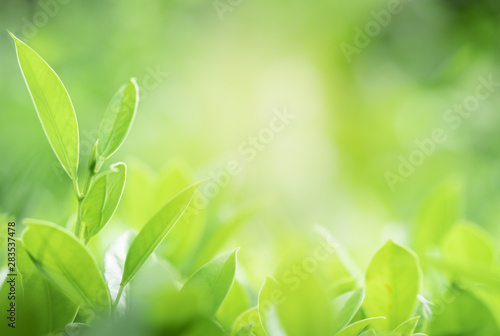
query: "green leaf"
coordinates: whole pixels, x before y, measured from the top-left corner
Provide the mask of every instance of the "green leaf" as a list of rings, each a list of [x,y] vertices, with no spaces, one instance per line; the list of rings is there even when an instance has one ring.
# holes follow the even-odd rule
[[[64,336],[82,336],[88,334],[88,332],[92,329],[90,325],[82,323],[69,323],[64,329]]]
[[[231,238],[235,231],[257,212],[262,206],[261,202],[257,201],[244,206],[243,208],[238,210],[235,214],[226,220],[224,220],[216,226],[210,228],[210,230],[195,257],[194,268],[198,268],[213,258],[220,250],[223,245]]]
[[[283,328],[288,336],[300,336],[304,335],[317,336],[331,335],[333,331],[332,315],[332,310],[329,298],[319,281],[313,275],[309,275],[309,279],[301,280],[298,286],[281,286],[284,293],[284,300],[282,304],[277,305],[277,312]]]
[[[202,267],[191,276],[182,288],[182,292],[195,293],[199,299],[200,310],[208,316],[213,316],[217,311],[229,292],[234,280],[236,269],[236,256],[238,249],[216,258]]]
[[[418,260],[415,254],[407,249],[389,240],[375,255],[371,261],[366,273],[366,284],[365,286],[366,294],[363,307],[368,317],[381,316],[385,316],[387,319],[377,324],[381,330],[390,331],[411,317],[415,310],[418,302],[418,296],[421,284],[421,272]]]
[[[464,264],[487,267],[495,265],[497,261],[497,251],[495,242],[490,236],[479,227],[471,223],[465,222],[460,222],[453,227],[443,240],[441,248],[444,259],[448,262],[454,264]]]
[[[176,335],[183,336],[226,336],[226,335],[219,325],[214,321],[210,319],[205,318],[201,318],[201,319],[193,321],[187,326],[187,330],[183,331]]]
[[[263,286],[259,293],[258,302],[258,308],[260,320],[263,328],[268,335],[284,335],[277,313],[277,306],[284,303],[286,300],[285,293],[279,284],[271,277],[267,277]]]
[[[231,335],[235,336],[237,332],[246,326],[252,323],[252,328],[251,335],[256,336],[267,336],[261,324],[259,316],[258,307],[253,308],[248,310],[241,314],[236,320],[233,326]]]
[[[419,316],[412,318],[404,322],[395,329],[391,334],[393,336],[412,336],[417,326],[418,322],[420,318]]]
[[[428,330],[429,335],[443,336],[448,335],[484,336],[488,335],[500,335],[500,331],[499,327],[492,312],[498,311],[498,305],[493,306],[491,310],[475,295],[471,292],[454,287],[443,293],[435,308],[436,312],[436,318],[431,319]]]
[[[362,278],[362,273],[347,251],[344,248],[326,228],[316,225],[314,229],[314,237],[316,246],[321,246],[322,250],[327,253],[328,258],[320,263],[322,263],[321,270],[325,272],[325,276],[332,282],[332,290],[335,295],[339,295],[345,292],[351,291],[357,289],[356,282],[356,278]]]
[[[490,313],[496,320],[497,324],[500,328],[500,309],[497,308],[500,307],[500,292],[499,290],[500,286],[477,285],[473,288],[473,292],[476,297],[481,300],[484,305],[489,308]]]
[[[58,76],[46,62],[34,51],[24,43],[11,34],[10,34],[14,40],[17,52],[18,60],[26,83],[45,133],[57,157],[64,169],[73,180],[76,180],[78,167],[79,153],[79,140],[77,120],[73,106],[68,93]]]
[[[165,204],[144,226],[132,243],[127,253],[121,285],[122,288],[130,281],[139,270],[158,245],[165,237],[182,216],[193,198],[197,189],[201,183],[197,183],[185,189],[172,199]]]
[[[235,335],[236,336],[249,336],[251,335],[254,322],[252,322],[245,326],[240,329]]]
[[[137,159],[131,158],[127,163],[127,186],[124,191],[121,201],[123,205],[119,209],[123,216],[128,219],[129,225],[135,229],[140,230],[144,223],[145,218],[149,218],[151,214],[156,212],[164,203],[164,201],[171,198],[156,199],[155,186],[156,188],[155,174],[149,167]]]
[[[495,241],[485,232],[479,227],[471,223],[465,222],[459,222],[452,228],[444,238],[441,245],[442,258],[431,256],[426,257],[427,261],[437,267],[447,272],[454,277],[458,277],[462,280],[466,280],[472,283],[480,283],[489,284],[495,286],[500,286],[500,269],[497,262],[497,249]]]
[[[33,262],[24,248],[21,240],[16,240],[16,263],[19,274],[17,288],[17,302],[23,302],[17,306],[17,315],[18,321],[24,321],[18,324],[16,330],[20,333],[32,335],[38,335],[50,333],[63,329],[65,325],[72,322],[76,315],[78,307],[56,287],[50,282],[44,278]],[[28,320],[30,323],[23,323]]]
[[[453,275],[473,282],[487,284],[500,288],[500,270],[496,267],[490,267],[492,266],[485,267],[479,263],[475,264],[465,263],[451,263],[441,260],[443,259],[432,256],[427,256],[425,260],[430,264]]]
[[[206,209],[199,209],[196,211],[190,211],[190,208],[202,203],[201,199],[203,196],[196,194],[186,212],[187,216],[182,217],[162,243],[160,247],[162,249],[161,255],[179,267],[185,273],[190,274],[198,268],[187,269],[187,262],[195,250],[200,246],[199,242],[205,232],[206,218]],[[193,175],[189,167],[181,161],[176,160],[168,163],[159,173],[157,177],[154,190],[150,191],[150,195],[152,201],[169,199],[185,188],[193,183],[194,179]]]
[[[139,99],[139,90],[136,81],[132,78],[127,84],[121,87],[111,100],[101,122],[98,135],[98,154],[101,159],[106,159],[116,152],[122,144],[128,134],[135,116]]]
[[[121,279],[123,272],[125,261],[125,257],[132,242],[136,235],[134,231],[128,230],[117,238],[105,252],[103,264],[105,281],[107,281],[112,300],[115,300],[120,288]],[[125,300],[122,300],[120,308],[123,308]],[[125,299],[125,295],[122,296]]]
[[[125,186],[127,166],[122,162],[112,164],[109,170],[99,175],[91,186],[88,194],[84,199],[82,203],[82,222],[84,226],[84,232],[85,244],[92,237],[101,231],[109,221],[115,212],[118,206]]]
[[[61,228],[53,224],[36,220],[28,219],[24,222],[29,226],[22,236],[23,244],[36,265],[48,279],[54,283],[71,299],[84,310],[89,310],[89,314],[107,315],[110,310],[110,298],[108,289],[94,259],[88,249],[75,237]]]
[[[346,327],[353,318],[359,309],[363,301],[365,293],[364,294],[364,289],[357,289],[357,290],[342,295],[336,298],[333,303],[334,311],[333,315],[334,317],[334,323],[333,332],[336,333]]]
[[[373,323],[385,320],[385,317],[374,317],[358,321],[350,325],[343,329],[335,335],[338,336],[356,336],[366,328]]]
[[[239,315],[251,307],[250,302],[247,291],[243,285],[236,279],[233,284],[231,290],[217,312],[216,317],[222,326],[227,329],[231,329],[233,323]]]
[[[437,246],[444,235],[451,226],[462,216],[463,208],[463,195],[462,190],[463,188],[461,180],[454,176],[445,181],[437,187],[424,203],[418,215],[414,228],[413,241],[413,245],[419,254],[424,252],[430,247]]]
[[[366,331],[361,333],[360,336],[377,336],[377,335],[374,329],[370,329]]]

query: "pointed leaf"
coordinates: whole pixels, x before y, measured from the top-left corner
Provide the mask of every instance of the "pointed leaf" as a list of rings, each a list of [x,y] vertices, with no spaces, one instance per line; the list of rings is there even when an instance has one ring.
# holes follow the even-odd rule
[[[374,317],[358,321],[348,326],[336,334],[334,335],[337,336],[356,336],[366,328],[370,325],[376,322],[380,321],[385,320],[385,317]]]
[[[215,315],[217,311],[229,292],[234,280],[236,269],[236,258],[237,250],[225,254],[213,260],[205,265],[192,275],[184,285],[182,289],[183,292],[195,293],[198,296],[201,310],[209,316]]]
[[[256,336],[267,336],[260,322],[258,307],[253,308],[248,310],[241,314],[236,320],[233,326],[231,335],[235,336],[237,332],[246,326],[252,323],[252,328],[251,335]]]
[[[24,43],[11,34],[16,46],[18,59],[25,81],[30,93],[38,115],[50,144],[64,169],[73,180],[77,179],[77,174],[79,155],[79,141],[77,120],[73,106],[68,93],[58,76],[46,62],[34,51]]]
[[[335,333],[341,330],[346,327],[353,318],[359,309],[363,301],[364,297],[364,289],[357,289],[357,290],[342,295],[336,298],[333,303],[334,311],[334,327],[333,329]]]
[[[430,247],[438,245],[441,239],[450,227],[461,217],[463,208],[462,183],[459,179],[453,176],[445,181],[436,188],[424,203],[418,215],[414,228],[413,241],[413,245],[419,254],[426,251]]]
[[[84,309],[88,309],[98,314],[107,315],[110,309],[110,299],[108,289],[94,259],[88,249],[78,240],[74,236],[63,229],[50,223],[29,219],[25,221],[29,228],[22,234],[22,240],[26,250],[37,266],[48,279],[54,283],[74,302]]]
[[[125,265],[121,285],[123,287],[128,283],[143,265],[156,248],[182,216],[189,205],[195,194],[196,190],[201,183],[197,183],[185,189],[162,207],[144,226],[132,243],[126,257]]]
[[[105,253],[103,265],[104,269],[104,276],[110,290],[111,297],[113,301],[115,300],[120,287],[120,284],[125,262],[125,257],[132,242],[136,235],[132,230],[129,230],[124,233],[115,240],[107,250]],[[120,301],[121,307],[124,307],[125,300]],[[123,298],[125,299],[126,295],[124,293]]]
[[[277,306],[284,303],[286,300],[285,293],[279,284],[271,277],[268,277],[259,293],[258,304],[259,315],[262,326],[268,335],[278,336],[285,335],[277,313]]]
[[[383,330],[390,331],[411,317],[417,306],[421,280],[420,281],[421,273],[419,263],[415,254],[407,249],[389,240],[382,248],[377,251],[370,264],[366,273],[366,286],[365,284],[366,296],[363,305],[365,311],[368,317],[381,316],[386,316],[387,320],[382,321],[377,325]]]
[[[64,329],[64,336],[82,336],[88,334],[91,329],[91,326],[83,323],[69,323]]]
[[[244,286],[236,278],[233,284],[231,290],[225,299],[217,312],[216,316],[217,320],[223,327],[227,329],[231,329],[232,325],[238,316],[245,311],[251,307],[250,302],[249,296]]]
[[[471,223],[465,222],[460,222],[454,226],[445,237],[441,245],[441,249],[445,260],[453,264],[471,265],[487,267],[495,265],[497,260],[497,250],[495,242],[490,236],[479,227]]]
[[[124,162],[120,162],[112,165],[109,170],[99,175],[91,186],[89,193],[84,199],[82,203],[82,222],[84,226],[84,232],[85,242],[101,231],[111,218],[115,212],[119,203],[124,189],[126,178],[126,172],[127,168]]]
[[[500,335],[500,328],[493,314],[498,312],[498,303],[490,308],[472,292],[455,287],[445,292],[441,295],[446,300],[441,300],[435,311],[437,318],[431,319],[428,328],[428,335],[460,335],[475,336]]]
[[[235,335],[236,336],[249,336],[252,334],[252,330],[254,322],[252,322],[245,326],[240,329]]]
[[[19,275],[18,282],[17,301],[22,303],[17,306],[17,315],[18,321],[29,321],[29,323],[18,323],[16,328],[19,333],[38,335],[50,333],[63,329],[65,325],[72,322],[76,315],[78,307],[56,287],[46,279],[42,275],[25,250],[21,241],[17,239],[16,244],[16,263]]]
[[[110,102],[101,122],[98,135],[98,154],[102,159],[106,159],[116,152],[122,144],[128,134],[136,113],[139,97],[139,90],[135,79],[131,79],[128,83],[119,89]]]
[[[412,318],[407,321],[404,322],[394,330],[391,334],[393,336],[412,336],[417,326],[418,322],[420,318],[419,316]]]

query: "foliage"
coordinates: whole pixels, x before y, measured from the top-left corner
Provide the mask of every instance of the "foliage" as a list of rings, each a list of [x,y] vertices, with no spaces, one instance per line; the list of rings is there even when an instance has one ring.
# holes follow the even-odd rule
[[[197,201],[201,195],[197,191],[202,182],[193,183],[177,168],[165,175],[165,186],[160,177],[156,180],[166,198],[155,201],[144,225],[113,220],[127,186],[127,164],[118,161],[103,169],[106,161],[113,156],[125,140],[136,114],[140,92],[133,78],[116,93],[103,116],[96,141],[88,161],[84,186],[80,184],[78,122],[69,95],[58,76],[36,52],[13,35],[20,66],[45,134],[58,160],[72,182],[78,206],[71,231],[62,223],[51,223],[36,219],[23,219],[25,230],[17,243],[17,271],[21,277],[20,296],[24,303],[18,311],[19,332],[25,335],[150,335],[327,336],[388,335],[392,336],[433,335],[438,336],[461,335],[495,336],[500,334],[500,271],[497,245],[492,236],[474,224],[460,220],[461,185],[453,177],[440,185],[424,204],[414,228],[415,238],[408,247],[389,240],[375,252],[364,272],[358,272],[359,267],[338,244],[330,239],[326,229],[320,228],[310,237],[301,237],[302,245],[293,246],[293,253],[281,252],[282,264],[276,266],[273,275],[261,280],[261,285],[256,287],[251,281],[244,262],[238,262],[238,249],[221,251],[244,219],[252,216],[255,211],[246,209],[228,220],[228,224],[216,226],[205,236],[196,231],[204,210]],[[102,236],[109,226],[114,226],[113,243],[102,256],[91,243]],[[173,238],[180,240],[176,249],[170,249],[161,242],[172,243]],[[152,181],[147,172],[138,170],[144,181]],[[0,295],[5,298],[8,289],[3,280]],[[129,195],[131,204],[141,197]],[[140,228],[137,233],[128,227]]]

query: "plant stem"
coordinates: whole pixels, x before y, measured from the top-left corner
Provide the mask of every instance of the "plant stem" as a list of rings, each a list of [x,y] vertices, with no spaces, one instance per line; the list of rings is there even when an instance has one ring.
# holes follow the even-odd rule
[[[80,238],[81,230],[81,223],[82,225],[81,216],[81,210],[82,206],[83,198],[81,195],[78,199],[78,204],[77,217],[76,224],[74,229],[74,233],[76,237]]]
[[[123,293],[124,287],[125,286],[120,286],[118,293],[114,302],[112,306],[112,311],[114,311],[118,305],[120,299]]]
[[[82,205],[83,201],[87,195],[94,179],[98,171],[94,169],[90,169],[88,174],[84,188],[82,193],[80,193],[78,185],[78,181],[76,178],[74,181],[74,185],[76,196],[77,194],[78,202],[77,218],[74,230],[74,233],[77,238],[82,239],[82,236],[85,229],[84,224],[82,227]],[[98,168],[99,170],[102,165],[102,162]]]

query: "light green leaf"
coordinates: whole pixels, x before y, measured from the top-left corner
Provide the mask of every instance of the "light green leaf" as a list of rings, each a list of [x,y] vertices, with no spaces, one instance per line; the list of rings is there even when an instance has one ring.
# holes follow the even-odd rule
[[[159,248],[161,248],[161,253],[158,253],[179,267],[183,273],[190,274],[198,268],[188,269],[187,262],[195,250],[200,246],[199,242],[205,232],[206,218],[206,210],[205,208],[192,211],[189,208],[202,204],[202,196],[198,193],[194,197],[186,212],[189,216],[183,216],[168,235]],[[194,179],[193,175],[189,167],[183,161],[175,160],[168,163],[160,172],[157,177],[154,190],[150,192],[151,201],[169,199],[185,188],[193,183]]]
[[[117,238],[105,252],[103,264],[105,281],[107,281],[112,300],[115,300],[119,290],[125,262],[125,257],[132,242],[136,235],[134,231],[128,230]],[[121,300],[119,307],[121,308],[125,307],[124,300]],[[123,296],[124,299],[126,298],[126,292]]]
[[[358,277],[354,277],[347,277],[337,281],[331,284],[329,292],[335,297],[336,296],[337,296],[350,292],[354,290],[358,287],[357,285],[359,281]]]
[[[261,202],[257,201],[244,206],[228,219],[223,221],[215,227],[212,227],[207,236],[200,246],[200,250],[196,254],[193,266],[196,269],[210,260],[219,252],[221,248],[230,238],[238,228],[242,225],[262,207]]]
[[[427,261],[437,267],[447,272],[454,277],[460,277],[461,280],[466,280],[472,283],[480,283],[489,284],[495,286],[500,286],[500,269],[497,262],[497,249],[494,240],[485,232],[479,227],[471,223],[463,222],[459,222],[452,228],[444,238],[441,245],[442,258],[431,256],[427,256]]]
[[[277,306],[284,303],[286,300],[285,294],[282,288],[275,280],[268,276],[262,288],[259,293],[258,302],[258,308],[260,320],[264,330],[265,330],[268,335],[278,336],[285,335],[283,330],[277,314]]]
[[[127,167],[123,162],[112,164],[109,170],[99,175],[91,186],[88,194],[84,199],[82,203],[82,222],[84,226],[84,234],[85,244],[92,237],[101,231],[109,221],[115,212],[121,199],[125,184]]]
[[[484,305],[489,308],[489,310],[492,315],[496,320],[497,324],[500,328],[500,309],[497,308],[500,307],[500,286],[476,285],[473,289],[473,293],[477,298],[481,300]]]
[[[200,318],[202,319],[192,321],[188,324],[187,329],[176,335],[183,336],[226,336],[226,335],[220,326],[213,320],[205,318]]]
[[[110,102],[101,122],[98,135],[98,146],[97,150],[98,154],[101,159],[107,159],[118,150],[128,134],[135,116],[139,99],[139,90],[136,81],[132,78],[128,83],[119,89]]]
[[[38,335],[50,333],[63,329],[65,325],[72,322],[76,315],[78,307],[56,287],[50,282],[44,278],[33,262],[24,248],[21,240],[16,240],[16,263],[19,274],[17,288],[18,299],[15,301],[23,303],[17,305],[17,313],[18,321],[23,321],[17,325],[16,331],[28,335]],[[30,323],[23,323],[28,320]]]
[[[428,198],[424,203],[418,215],[414,228],[413,241],[413,245],[419,254],[424,252],[430,247],[439,245],[441,239],[450,227],[462,216],[463,208],[463,195],[462,190],[463,188],[461,180],[454,176],[452,176],[439,185]]]
[[[352,292],[346,293],[336,298],[333,303],[333,309],[334,323],[333,332],[336,333],[346,327],[353,318],[359,309],[363,301],[364,297],[364,289],[358,289]]]
[[[487,284],[500,288],[500,270],[496,267],[490,267],[492,266],[485,267],[479,263],[475,264],[465,263],[449,263],[437,257],[431,256],[427,256],[425,260],[430,264],[455,276],[459,276],[462,279],[466,279],[473,282]]]
[[[235,335],[236,336],[249,336],[251,335],[254,322],[252,322],[245,326],[240,329]]]
[[[258,307],[253,308],[248,310],[241,314],[236,320],[233,326],[231,335],[235,336],[237,332],[249,324],[253,323],[252,328],[251,335],[256,336],[267,336],[261,324],[259,316]]]
[[[479,227],[471,223],[465,222],[460,222],[455,225],[445,237],[441,245],[442,254],[446,261],[453,264],[466,264],[487,267],[495,265],[497,260],[497,251],[495,242],[490,236]]]
[[[415,310],[418,302],[417,296],[419,293],[421,282],[421,272],[417,256],[409,250],[389,240],[382,248],[377,251],[370,264],[366,273],[366,283],[365,288],[366,294],[363,306],[368,317],[380,316],[384,316],[388,319],[378,322],[376,326],[385,331],[390,331],[411,317]]]
[[[350,255],[338,241],[329,231],[329,230],[317,224],[314,228],[314,233],[315,245],[321,248],[321,253],[327,256],[326,260],[322,255],[321,259],[325,259],[321,261],[322,267],[319,267],[321,271],[325,272],[325,276],[331,281],[333,294],[337,295],[357,289],[356,279],[360,279],[363,275]]]
[[[442,297],[438,302],[438,306],[435,307],[437,316],[429,322],[428,334],[434,336],[460,335],[475,336],[500,335],[500,329],[492,313],[498,311],[498,305],[493,306],[491,310],[475,295],[471,292],[453,286],[449,291],[442,293]]]
[[[64,336],[82,336],[88,334],[89,330],[91,330],[91,326],[87,324],[81,323],[69,323],[64,329]]]
[[[366,331],[361,333],[360,336],[377,336],[377,335],[374,329],[370,329]]]
[[[343,329],[335,335],[338,336],[356,336],[366,328],[370,325],[376,322],[385,320],[385,317],[374,317],[358,321],[350,325]]]
[[[18,60],[26,83],[45,133],[57,157],[64,169],[74,181],[77,177],[78,164],[79,156],[79,140],[77,120],[73,106],[68,93],[58,76],[46,62],[34,51],[24,43],[11,34],[16,46]]]
[[[250,300],[247,292],[244,286],[236,279],[233,284],[231,290],[226,298],[223,302],[216,314],[216,318],[223,327],[227,329],[231,329],[232,325],[238,316],[245,311],[250,308]]]
[[[213,260],[194,273],[183,286],[181,292],[195,293],[199,299],[200,310],[208,316],[213,316],[217,311],[229,292],[234,280],[236,269],[236,256],[238,249],[234,251],[227,253]]]
[[[300,281],[299,285],[285,286],[282,284],[281,288],[283,289],[285,299],[282,304],[277,305],[277,311],[282,327],[288,336],[300,336],[304,335],[317,336],[331,335],[333,331],[332,312],[330,301],[326,292],[319,281],[311,274],[308,279]]]
[[[412,336],[417,326],[418,322],[420,318],[419,316],[412,318],[404,322],[395,329],[391,334],[393,336]]]
[[[47,278],[58,286],[64,293],[84,310],[90,310],[99,315],[107,315],[110,310],[110,298],[108,289],[94,259],[88,249],[78,240],[74,236],[54,224],[30,219],[24,221],[29,226],[22,236],[22,241],[27,251],[37,266]]]
[[[122,288],[130,281],[142,266],[158,245],[165,237],[182,216],[193,198],[197,189],[201,183],[197,183],[185,189],[172,199],[165,204],[144,226],[132,243],[127,253],[121,285]]]
[[[171,198],[166,198],[159,200],[156,199],[155,188],[157,184],[155,174],[147,165],[137,159],[131,158],[127,163],[127,186],[124,191],[121,201],[123,205],[119,209],[120,213],[128,220],[128,224],[135,229],[140,230],[144,224],[144,220],[157,211],[164,203],[164,201]]]

